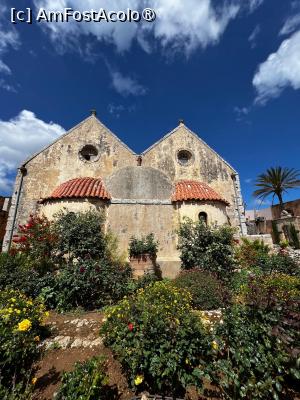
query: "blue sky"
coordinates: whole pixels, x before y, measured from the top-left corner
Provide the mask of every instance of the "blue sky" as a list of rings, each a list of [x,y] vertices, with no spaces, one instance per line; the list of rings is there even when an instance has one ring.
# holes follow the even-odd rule
[[[15,1],[1,0],[0,7],[0,194],[10,194],[16,166],[25,158],[85,118],[92,107],[97,109],[99,119],[137,153],[141,152],[177,125],[179,118],[240,172],[243,195],[248,208],[259,207],[251,196],[256,176],[270,166],[278,165],[299,168],[300,132],[300,1],[264,0],[151,0],[147,1],[129,0],[100,1],[96,0],[53,0]],[[71,7],[75,10],[99,9],[114,10],[153,8],[157,15],[155,22],[124,23],[98,22],[80,23],[10,23],[10,7],[21,10],[31,6],[34,16],[40,8],[58,11],[65,7]],[[294,190],[285,196],[285,200],[300,198],[300,190]]]

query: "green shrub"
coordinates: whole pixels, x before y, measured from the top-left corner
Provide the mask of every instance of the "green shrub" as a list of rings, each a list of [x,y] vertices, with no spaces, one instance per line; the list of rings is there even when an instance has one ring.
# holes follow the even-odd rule
[[[62,212],[56,215],[56,218],[53,225],[53,231],[57,237],[55,252],[56,251],[62,256],[67,256],[69,261],[70,261],[74,258],[82,260],[87,258],[90,259],[96,259],[105,258],[106,254],[106,241],[103,226],[104,228],[104,214],[94,211],[78,212],[80,213],[68,212]]]
[[[54,286],[50,292],[51,296],[57,302],[55,307],[62,311],[66,311],[76,307],[82,307],[87,310],[90,310],[113,304],[122,298],[128,291],[128,284],[131,277],[131,270],[128,265],[121,267],[94,260],[88,260],[80,263],[62,268],[56,276]]]
[[[300,299],[300,277],[286,275],[278,273],[274,273],[269,275],[253,276],[249,278],[248,284],[241,287],[240,293],[237,297],[238,301],[250,307],[253,312],[259,315],[261,319],[268,321],[273,334],[278,337],[288,353],[292,355],[292,359],[298,353],[300,344],[299,341]]]
[[[172,394],[179,393],[190,384],[194,384],[197,379],[192,373],[202,355],[210,346],[209,341],[199,317],[192,312],[189,293],[175,287],[172,283],[161,281],[141,289],[134,295],[124,299],[114,307],[109,308],[106,312],[107,320],[101,328],[101,332],[105,337],[105,343],[110,346],[121,362],[132,386],[139,390],[146,389],[152,392]]]
[[[247,304],[254,305],[261,309],[274,309],[276,306],[281,308],[292,301],[300,300],[300,278],[280,273],[273,273],[269,275],[253,276],[248,279],[248,284],[242,286],[239,294],[240,300]]]
[[[227,279],[235,267],[235,264],[233,254],[233,237],[234,231],[231,227],[224,226],[217,228],[216,227],[212,228],[208,227],[201,221],[194,222],[189,219],[185,219],[185,221],[181,224],[178,232],[179,236],[179,243],[178,248],[181,253],[180,257],[181,259],[182,269],[189,269],[198,268],[212,272],[218,275],[218,277],[222,279],[226,278]]]
[[[130,257],[137,257],[143,254],[148,254],[153,257],[157,257],[156,256],[158,249],[158,243],[154,238],[154,234],[152,233],[144,237],[143,235],[141,239],[140,239],[133,237],[131,237],[129,244],[129,253]]]
[[[176,287],[188,290],[192,297],[192,305],[194,309],[205,310],[210,310],[219,308],[224,306],[228,301],[229,294],[221,281],[211,274],[207,272],[195,269],[182,272],[175,280],[174,283]]]
[[[93,357],[93,358],[83,363],[77,362],[73,371],[69,372],[63,374],[61,387],[59,389],[55,398],[57,400],[71,400],[75,399],[94,400],[113,399],[114,397],[110,393],[108,386],[108,376],[106,370],[106,363],[104,357]]]
[[[18,227],[18,233],[13,238],[14,245],[11,250],[11,254],[21,253],[27,256],[27,266],[40,273],[54,269],[53,251],[57,238],[53,231],[51,223],[50,223],[45,216],[31,215],[27,223]]]
[[[32,400],[33,385],[29,383],[20,382],[16,384],[9,388],[1,384],[1,381],[0,384],[0,396],[1,400]]]
[[[236,257],[238,264],[242,267],[247,269],[252,268],[256,266],[259,258],[261,256],[263,257],[268,255],[270,251],[269,245],[265,245],[263,241],[257,239],[253,241],[246,238],[242,238],[242,244],[236,248]]]
[[[0,292],[0,368],[1,384],[7,388],[11,388],[11,385],[28,378],[28,373],[34,360],[35,360],[38,354],[38,349],[37,345],[43,332],[42,323],[43,325],[43,319],[46,314],[43,304],[37,301],[33,301],[17,291],[9,290],[4,290]]]
[[[277,254],[270,254],[272,255],[264,254],[260,254],[257,259],[256,266],[264,273],[280,272],[285,274],[299,276],[300,274],[300,270],[299,266],[292,258],[287,255],[283,253]]]
[[[285,350],[281,340],[272,333],[272,325],[264,314],[256,312],[251,308],[239,306],[235,306],[225,310],[224,323],[219,325],[216,332],[216,352],[204,368],[197,371],[199,375],[209,377],[211,382],[220,387],[225,399],[278,399],[285,398],[285,392],[291,372],[290,364],[290,357]]]

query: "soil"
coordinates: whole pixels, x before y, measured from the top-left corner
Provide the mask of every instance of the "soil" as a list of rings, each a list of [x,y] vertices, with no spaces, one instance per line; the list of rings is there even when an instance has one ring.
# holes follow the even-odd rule
[[[103,314],[97,312],[93,312],[77,314],[58,314],[52,311],[46,323],[51,327],[51,336],[41,344],[48,349],[44,351],[41,359],[35,366],[37,381],[35,385],[34,400],[52,400],[54,394],[59,388],[63,371],[73,370],[75,362],[84,361],[94,356],[105,355],[108,360],[108,373],[110,381],[109,383],[113,390],[119,400],[129,400],[135,395],[128,387],[126,379],[122,374],[120,364],[113,357],[111,351],[104,346],[99,338],[99,329],[102,322]]]

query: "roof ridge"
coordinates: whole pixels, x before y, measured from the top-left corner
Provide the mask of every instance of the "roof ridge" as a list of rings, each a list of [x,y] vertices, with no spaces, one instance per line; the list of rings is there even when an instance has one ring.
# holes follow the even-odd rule
[[[76,129],[78,128],[90,119],[94,119],[110,134],[121,144],[130,152],[134,155],[138,155],[131,149],[115,134],[105,125],[94,115],[90,115],[84,119],[73,127],[68,130],[63,134],[58,137],[53,141],[49,144],[45,146],[23,161],[20,166],[24,166],[34,158],[66,136],[70,134]]]
[[[144,155],[147,153],[155,147],[164,140],[166,139],[177,131],[182,126],[186,128],[188,132],[210,149],[216,156],[220,159],[236,173],[238,172],[222,157],[197,134],[194,132],[183,123],[180,123],[179,125],[172,130],[166,134],[140,154]]]

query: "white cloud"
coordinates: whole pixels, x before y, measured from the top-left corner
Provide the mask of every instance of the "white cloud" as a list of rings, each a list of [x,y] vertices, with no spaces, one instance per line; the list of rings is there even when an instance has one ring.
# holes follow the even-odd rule
[[[16,93],[17,91],[14,86],[10,85],[8,82],[1,78],[0,81],[0,88],[1,88],[9,92]]]
[[[5,23],[5,27],[3,23],[4,17],[4,13],[8,10],[4,5],[0,5],[0,74],[5,75],[11,75],[11,70],[9,66],[5,63],[3,59],[5,55],[9,49],[17,49],[20,44],[19,36],[17,32],[13,26]],[[16,91],[12,86],[5,82],[3,78],[1,78],[0,83],[0,88],[10,91]]]
[[[291,87],[294,89],[300,89],[300,30],[292,35],[289,39],[283,41],[278,50],[267,58],[267,60],[260,65],[253,79],[253,84],[257,92],[256,103],[265,104],[269,99],[278,97],[286,87]]]
[[[281,30],[280,31],[280,35],[286,35],[290,34],[299,28],[300,24],[300,13],[299,13],[288,18],[285,22]]]
[[[234,106],[234,111],[236,115],[236,119],[238,122],[242,121],[246,121],[246,117],[247,117],[251,110],[251,107],[240,107],[236,106],[235,108]]]
[[[250,0],[249,3],[250,12],[252,12],[256,10],[257,8],[261,6],[264,0]]]
[[[136,81],[135,79],[129,76],[122,75],[119,71],[110,70],[110,72],[112,79],[112,84],[115,90],[120,94],[124,96],[133,95],[137,96],[146,94],[147,89]]]
[[[248,39],[251,45],[251,48],[255,48],[257,44],[256,41],[257,38],[261,30],[260,26],[258,24],[254,29],[250,35]]]
[[[61,126],[52,122],[47,123],[42,120],[37,118],[35,114],[31,111],[23,110],[15,117],[7,121],[0,120],[0,190],[7,192],[11,190],[12,184],[10,177],[14,173],[16,169],[25,159],[45,146],[49,144],[59,136],[65,132]]]
[[[198,48],[205,48],[209,45],[217,43],[231,20],[235,18],[240,10],[247,8],[253,12],[264,0],[223,0],[216,3],[210,0],[103,0],[99,6],[99,0],[33,0],[36,8],[43,8],[47,10],[58,11],[66,7],[70,7],[80,11],[93,9],[98,11],[100,6],[107,10],[125,10],[129,8],[135,10],[141,10],[145,7],[151,7],[156,11],[157,17],[155,22],[123,23],[96,22],[82,23],[73,22],[65,23],[40,23],[39,25],[48,31],[56,46],[60,44],[67,49],[71,47],[81,49],[78,38],[91,35],[99,41],[104,43],[113,44],[119,53],[130,49],[131,45],[135,41],[148,53],[159,46],[168,53],[172,51],[179,51],[189,55]]]

